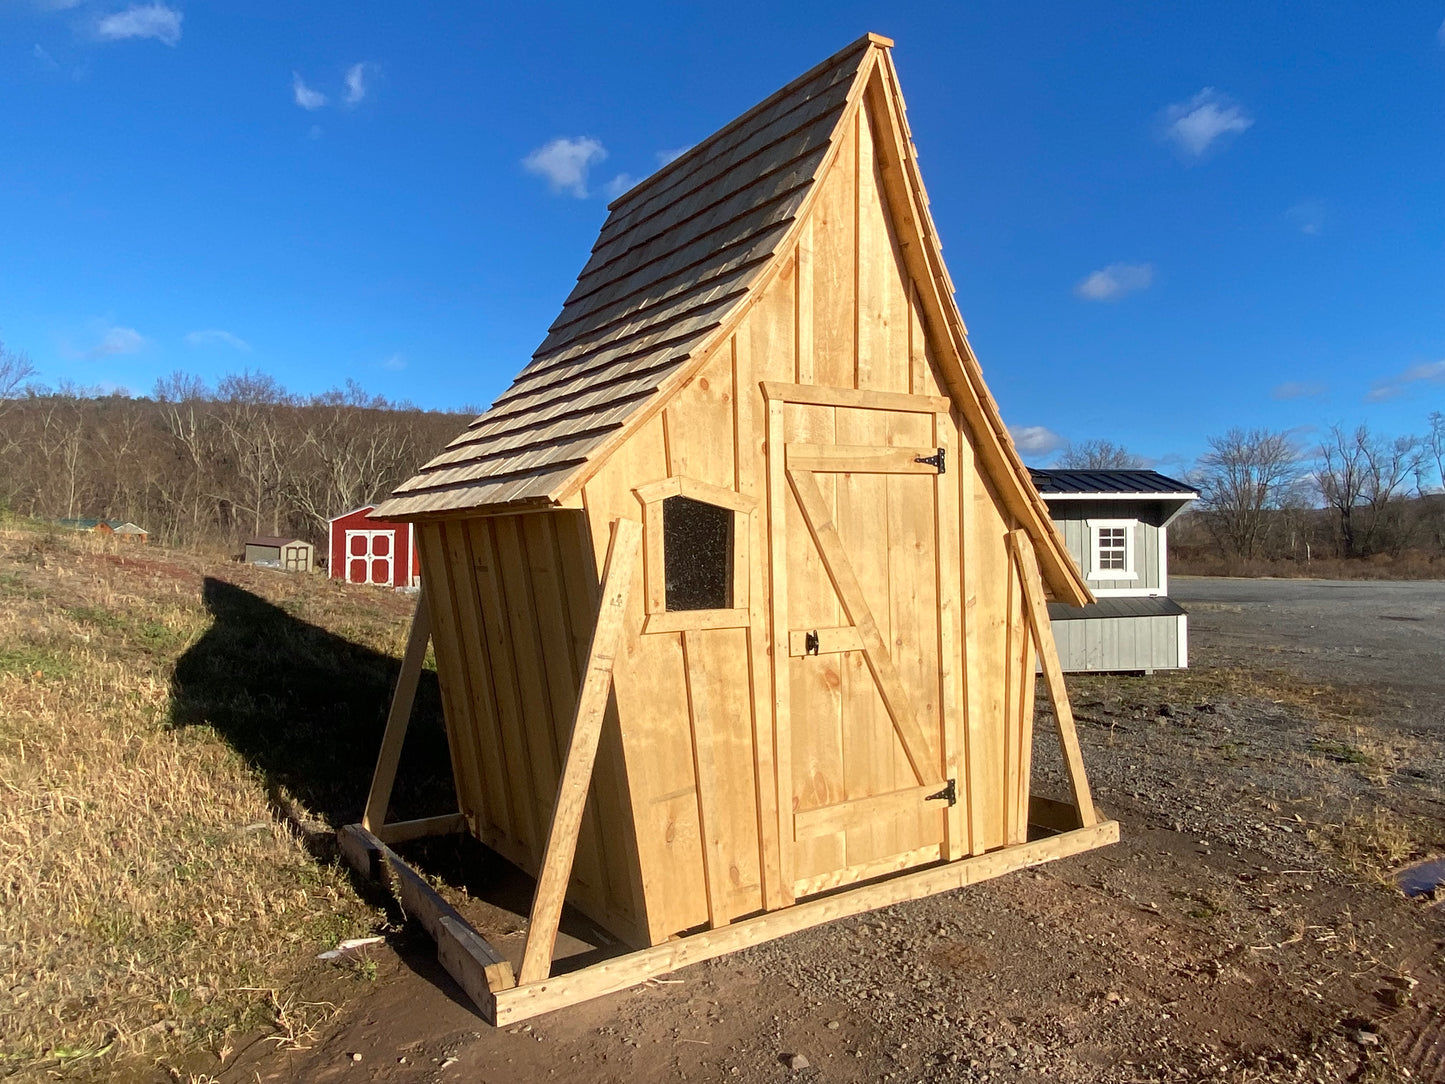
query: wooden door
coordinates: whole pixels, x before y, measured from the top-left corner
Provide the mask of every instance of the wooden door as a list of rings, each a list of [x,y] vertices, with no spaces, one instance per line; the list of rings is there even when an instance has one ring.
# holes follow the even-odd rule
[[[958,564],[956,476],[949,474],[952,429],[946,401],[930,397],[798,387],[789,394],[811,401],[785,400],[771,418],[783,462],[773,464],[772,529],[780,533],[773,547],[775,655],[780,659],[776,721],[778,729],[782,834],[789,843],[792,888],[797,895],[958,854],[948,843],[961,793],[953,747],[960,720],[948,686],[957,676],[956,589],[947,572]]]
[[[392,566],[395,532],[390,530],[349,530],[346,534],[346,543],[348,568],[347,581],[360,584],[391,585],[393,578]]]

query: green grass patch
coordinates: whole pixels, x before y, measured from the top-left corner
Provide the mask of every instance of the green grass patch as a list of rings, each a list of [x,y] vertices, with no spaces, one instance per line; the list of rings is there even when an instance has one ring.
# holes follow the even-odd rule
[[[1346,743],[1332,740],[1317,739],[1310,742],[1310,751],[1339,763],[1366,765],[1373,763],[1372,758],[1365,752]]]
[[[16,674],[47,679],[66,679],[75,675],[77,668],[73,660],[47,647],[22,642],[0,646],[0,674]]]

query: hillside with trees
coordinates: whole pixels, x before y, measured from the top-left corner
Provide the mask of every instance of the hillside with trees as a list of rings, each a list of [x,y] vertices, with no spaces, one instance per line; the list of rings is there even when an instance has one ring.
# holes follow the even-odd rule
[[[477,411],[435,412],[369,395],[356,382],[321,394],[299,397],[268,376],[249,372],[227,375],[212,388],[196,376],[178,372],[158,381],[149,396],[135,397],[69,385],[51,389],[26,382],[33,374],[24,358],[0,349],[0,510],[50,520],[87,517],[131,520],[168,545],[230,547],[249,534],[289,534],[321,541],[329,517],[374,501],[391,490],[464,428]]]

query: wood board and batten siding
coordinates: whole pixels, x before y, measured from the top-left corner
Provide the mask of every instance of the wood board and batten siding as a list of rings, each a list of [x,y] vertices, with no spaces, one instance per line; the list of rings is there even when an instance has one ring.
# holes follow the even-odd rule
[[[667,967],[851,912],[1111,841],[1118,828],[1098,819],[1089,795],[1047,618],[1045,596],[1081,605],[1091,597],[1014,449],[973,356],[943,267],[885,39],[870,34],[806,74],[616,201],[585,269],[535,357],[494,406],[377,511],[417,523],[426,594],[417,621],[435,647],[462,821],[483,841],[540,879],[526,950],[515,976],[487,957],[462,978],[481,1008],[497,1021],[629,984]],[[1042,662],[1074,788],[1072,805],[1029,798],[1036,659]],[[550,954],[564,890],[568,901],[640,952],[572,975],[550,977]],[[357,861],[391,863],[383,840],[424,830],[383,822],[406,706],[398,695],[364,824],[347,837]],[[1063,836],[1029,841],[1040,816]],[[895,888],[845,887],[892,875]]]

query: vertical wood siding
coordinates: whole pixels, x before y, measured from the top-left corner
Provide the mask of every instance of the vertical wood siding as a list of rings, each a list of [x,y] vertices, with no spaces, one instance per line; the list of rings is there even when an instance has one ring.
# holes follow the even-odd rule
[[[643,517],[636,488],[678,475],[757,498],[757,512],[743,516],[750,559],[746,627],[645,633],[647,582],[631,597],[614,674],[615,712],[603,734],[569,899],[624,937],[655,944],[686,930],[785,905],[798,895],[935,859],[995,849],[1024,839],[1035,661],[1006,535],[1016,523],[981,469],[958,415],[767,402],[763,381],[923,396],[943,396],[935,350],[953,348],[927,326],[901,256],[868,111],[855,108],[797,240],[739,323],[685,386],[611,455],[582,489],[582,510],[429,524],[420,537],[434,595],[438,660],[463,809],[498,851],[534,869],[545,836],[596,600],[599,566],[613,519]],[[782,447],[769,448],[769,432],[791,443],[950,448],[946,475],[813,474],[843,546],[862,555],[855,573],[908,699],[925,726],[926,759],[958,780],[959,808],[929,802],[795,839],[794,813],[918,787],[864,654],[850,649],[789,664],[788,629],[837,628],[849,621],[781,470]]]
[[[559,511],[424,524],[419,539],[433,600],[434,646],[461,811],[470,818],[480,839],[533,874],[538,868],[555,801],[562,754],[570,735],[582,659],[595,617],[597,572],[579,511]],[[620,936],[643,942],[642,907],[617,739],[615,713],[610,713],[599,752],[596,778],[584,817],[568,900]]]

